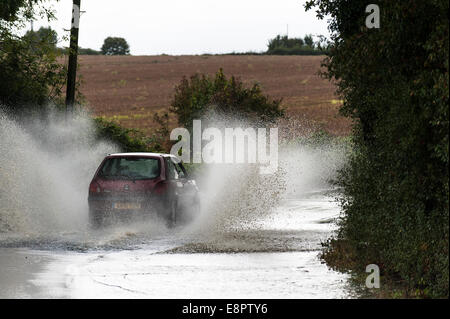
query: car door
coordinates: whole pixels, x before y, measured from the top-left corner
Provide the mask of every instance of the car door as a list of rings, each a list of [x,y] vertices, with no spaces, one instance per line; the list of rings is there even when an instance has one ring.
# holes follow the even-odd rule
[[[179,176],[182,176],[182,180],[184,188],[184,193],[186,197],[186,203],[189,207],[194,202],[197,195],[198,190],[195,181],[188,176],[187,172],[182,163],[183,162],[179,162],[176,166],[178,171]]]
[[[187,195],[185,186],[187,180],[185,174],[173,161],[170,157],[165,158],[168,171],[167,175],[168,179],[171,184],[171,188],[178,200],[179,205],[185,206],[187,201]]]

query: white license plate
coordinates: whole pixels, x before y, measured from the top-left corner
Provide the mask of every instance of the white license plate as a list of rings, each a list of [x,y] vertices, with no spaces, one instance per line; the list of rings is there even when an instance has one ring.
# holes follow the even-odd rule
[[[141,204],[139,203],[124,203],[118,202],[113,204],[113,209],[126,210],[140,209],[141,208]]]

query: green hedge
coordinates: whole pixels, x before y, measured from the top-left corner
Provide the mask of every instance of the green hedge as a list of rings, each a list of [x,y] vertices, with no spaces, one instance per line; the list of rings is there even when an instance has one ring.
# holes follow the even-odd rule
[[[96,127],[97,138],[112,142],[118,145],[123,152],[164,152],[161,137],[155,135],[151,137],[146,137],[141,131],[134,129],[129,129],[121,127],[118,123],[112,121],[108,121],[100,117],[94,119]]]
[[[328,70],[325,76],[337,81],[339,93],[344,101],[341,113],[354,120],[354,149],[347,167],[341,171],[339,183],[343,192],[341,200],[343,211],[339,234],[324,256],[344,255],[339,247],[344,247],[355,256],[340,256],[351,261],[347,266],[354,271],[364,273],[366,264],[378,264],[384,279],[401,282],[409,295],[428,297],[448,297],[449,273],[449,170],[449,19],[448,15],[449,1],[442,0],[379,1],[381,28],[369,29],[365,27],[367,1],[325,0],[312,0],[307,3],[306,8],[317,6],[319,15],[330,17],[330,29],[333,34],[333,41],[325,64]]]
[[[273,49],[268,50],[266,53],[268,55],[324,55],[327,53],[326,52],[316,49],[309,48],[304,46],[300,47],[296,46],[298,47],[289,48],[283,47],[277,47]]]

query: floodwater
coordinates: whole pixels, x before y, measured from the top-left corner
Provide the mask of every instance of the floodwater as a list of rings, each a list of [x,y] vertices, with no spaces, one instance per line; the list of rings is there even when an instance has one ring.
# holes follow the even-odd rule
[[[124,224],[96,232],[58,234],[57,238],[43,236],[27,238],[10,236],[0,239],[0,298],[347,298],[352,297],[347,275],[330,270],[318,257],[322,242],[327,239],[335,228],[334,220],[339,216],[339,207],[325,190],[283,200],[274,213],[262,219],[252,228],[203,235],[183,227],[167,229],[156,221],[147,221],[152,225]]]
[[[94,232],[87,225],[87,194],[90,181],[98,165],[105,155],[117,151],[115,146],[95,138],[95,129],[89,117],[82,114],[68,119],[58,114],[51,114],[46,118],[32,118],[18,122],[0,113],[0,298],[347,298],[352,296],[348,283],[348,275],[330,270],[318,257],[322,243],[331,236],[336,227],[335,221],[340,210],[328,183],[345,161],[345,152],[337,145],[310,146],[290,141],[279,149],[279,169],[275,175],[261,176],[257,167],[250,165],[222,165],[206,167],[198,180],[203,208],[192,223],[169,229],[159,219],[117,224]]]

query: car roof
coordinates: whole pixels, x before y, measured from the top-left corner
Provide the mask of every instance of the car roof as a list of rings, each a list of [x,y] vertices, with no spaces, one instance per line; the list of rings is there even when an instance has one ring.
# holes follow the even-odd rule
[[[158,156],[163,157],[175,157],[175,156],[171,154],[159,153],[141,152],[131,152],[127,153],[116,153],[108,154],[107,158],[108,157],[117,157],[134,156],[138,156],[147,157],[145,156],[152,157]]]

